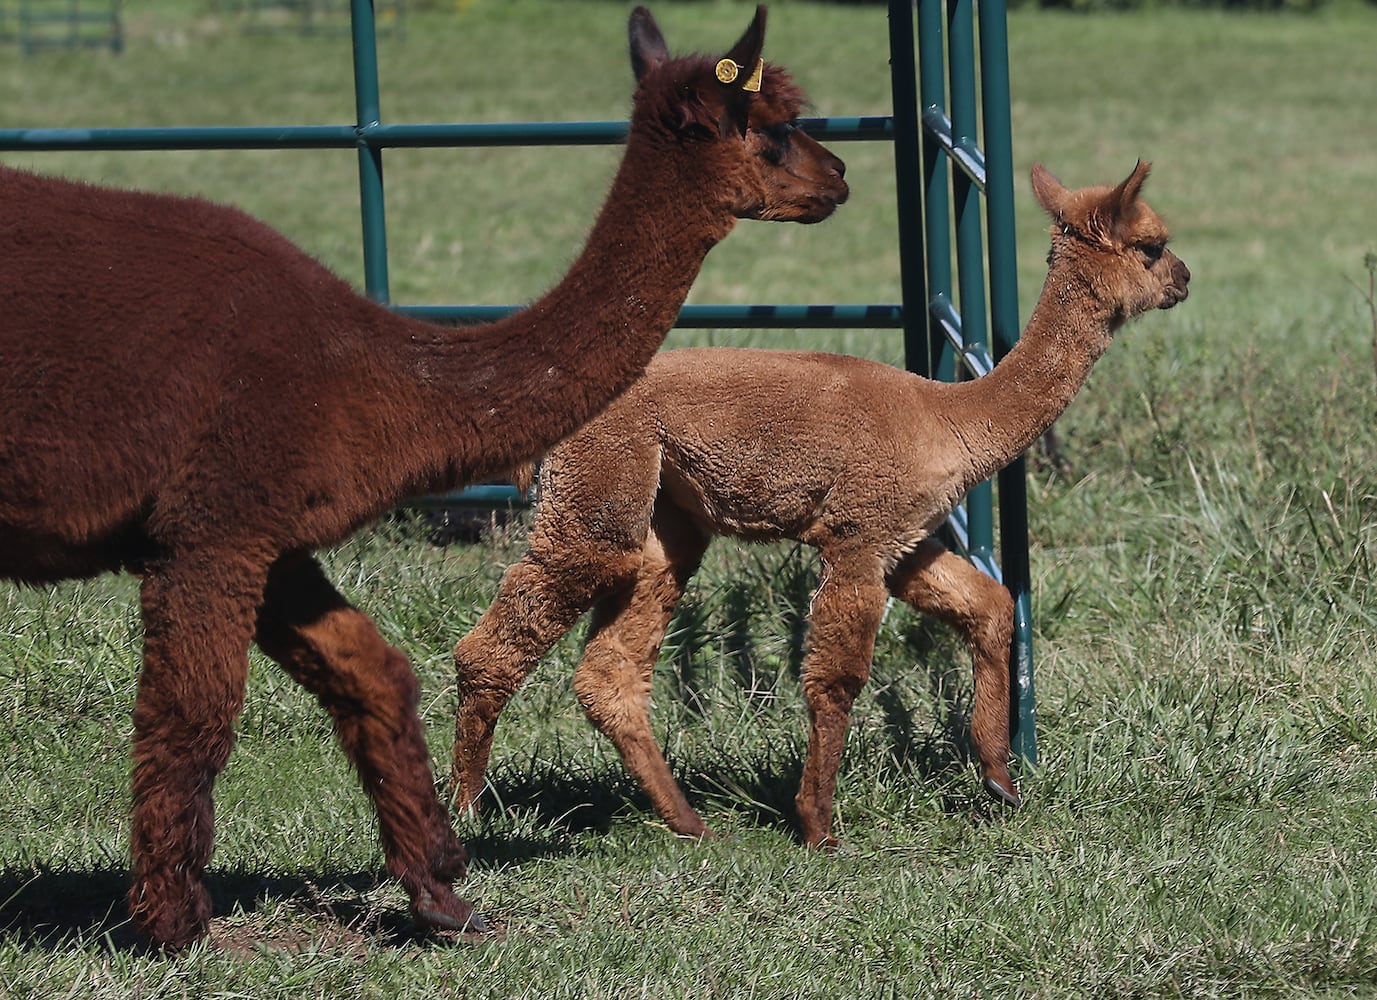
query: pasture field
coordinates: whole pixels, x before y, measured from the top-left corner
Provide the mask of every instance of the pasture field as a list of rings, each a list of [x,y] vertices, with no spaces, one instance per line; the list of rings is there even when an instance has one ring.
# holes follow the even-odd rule
[[[1047,239],[1025,175],[1038,159],[1071,186],[1122,179],[1140,156],[1156,163],[1145,197],[1166,217],[1194,278],[1187,303],[1128,326],[1057,428],[1059,464],[1036,458],[1030,484],[1041,767],[1022,776],[1026,807],[1012,814],[985,802],[964,746],[970,665],[948,632],[894,607],[881,632],[871,684],[859,699],[836,798],[846,852],[823,856],[798,847],[789,817],[807,727],[797,674],[814,563],[807,549],[717,544],[673,624],[656,681],[656,723],[689,796],[724,838],[700,845],[672,838],[577,709],[568,686],[580,634],[559,644],[500,724],[487,812],[459,826],[475,860],[463,890],[501,930],[480,943],[412,934],[402,894],[384,876],[372,817],[318,708],[256,652],[238,748],[219,783],[212,939],[174,957],[134,949],[125,923],[130,715],[141,647],[135,582],[113,577],[36,590],[0,586],[0,998],[526,997],[1368,997],[1377,995],[1377,416],[1372,252],[1377,251],[1377,7],[1339,3],[1306,18],[1172,10],[1087,17],[1018,10],[1009,18],[1024,316],[1039,288]],[[334,123],[353,120],[348,41],[333,35],[251,34],[202,2],[129,4],[126,53],[0,51],[5,126]],[[616,149],[388,152],[393,298],[400,302],[507,302],[531,299],[559,278],[593,219],[617,159]],[[628,107],[624,4],[584,0],[472,0],[458,13],[414,13],[380,52],[385,120],[618,119]],[[437,545],[407,517],[363,533],[324,557],[336,581],[416,664],[438,773],[448,767],[454,702],[448,650],[484,609],[503,567],[522,552],[519,524],[474,545]],[[898,283],[888,146],[842,144],[854,199],[821,227],[742,226],[708,259],[694,301],[895,301]],[[3,154],[3,162],[232,201],[273,223],[350,279],[361,281],[352,153],[298,152]],[[792,68],[822,115],[889,112],[883,7],[776,2],[766,54]],[[746,25],[749,4],[660,4],[656,13],[674,49],[721,49]],[[894,335],[680,331],[669,341],[812,345],[899,361]]]

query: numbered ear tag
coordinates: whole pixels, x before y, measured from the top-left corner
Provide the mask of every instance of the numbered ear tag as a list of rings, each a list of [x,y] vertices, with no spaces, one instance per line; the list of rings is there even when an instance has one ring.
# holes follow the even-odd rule
[[[742,67],[730,58],[723,58],[716,65],[715,71],[716,77],[722,84],[730,84],[737,80]],[[763,59],[759,59],[752,75],[740,86],[744,91],[753,92],[760,92],[763,72]]]

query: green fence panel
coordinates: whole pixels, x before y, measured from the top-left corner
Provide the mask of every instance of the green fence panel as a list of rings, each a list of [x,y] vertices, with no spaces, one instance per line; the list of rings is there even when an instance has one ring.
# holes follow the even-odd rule
[[[1012,347],[1019,337],[1006,15],[1005,0],[890,0],[891,32],[904,29],[916,5],[923,152],[907,169],[921,170],[924,213],[920,221],[926,238],[925,337],[909,337],[928,346],[925,353],[908,355],[911,369],[950,380],[981,376]],[[1010,660],[1016,701],[1015,754],[1032,766],[1037,758],[1025,465],[1021,458],[998,475],[999,563],[994,560],[994,492],[990,483],[979,485],[948,521],[949,535],[969,558],[1007,586],[1015,600],[1015,630]],[[906,323],[918,323],[918,304],[905,290]],[[993,331],[993,357],[985,344]],[[990,242],[985,253],[982,235]]]
[[[102,47],[117,52],[122,51],[124,39],[121,15],[121,0],[0,0],[0,42],[14,42],[26,56],[42,49],[57,48]]]
[[[1013,346],[1019,336],[1005,0],[889,0],[889,43],[893,104],[892,116],[807,118],[804,128],[825,141],[887,141],[894,144],[902,304],[784,304],[684,306],[676,322],[679,327],[880,328],[903,330],[907,367],[926,376],[949,380],[981,376]],[[626,122],[397,124],[383,121],[378,79],[373,0],[351,0],[356,116],[354,125],[258,127],[0,129],[0,150],[126,149],[131,150],[309,148],[357,150],[366,295],[390,303],[382,151],[389,148],[615,144],[625,139]],[[1020,459],[997,476],[999,559],[994,558],[995,490],[990,482],[977,487],[947,522],[947,539],[983,570],[1006,585],[1015,599],[1016,617],[1011,663],[1017,701],[1014,753],[1031,766],[1037,762],[1025,471]],[[517,306],[399,306],[399,310],[437,322],[464,323],[497,319]],[[510,487],[478,486],[452,497],[426,501],[464,506],[509,504],[516,498]]]

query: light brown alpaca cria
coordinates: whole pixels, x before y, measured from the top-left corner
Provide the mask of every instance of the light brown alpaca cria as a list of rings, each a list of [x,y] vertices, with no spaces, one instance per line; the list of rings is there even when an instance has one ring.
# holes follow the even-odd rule
[[[494,603],[455,649],[459,702],[453,763],[456,805],[469,808],[480,793],[498,714],[536,662],[587,608],[595,608],[585,653],[573,681],[578,700],[595,725],[610,738],[670,829],[694,837],[710,833],[679,789],[652,734],[647,713],[652,670],[673,609],[714,534],[757,540],[794,539],[818,548],[822,561],[802,679],[812,724],[797,806],[803,836],[811,846],[834,846],[830,820],[836,777],[851,705],[868,677],[877,629],[889,594],[949,623],[964,636],[975,662],[971,737],[989,791],[1012,806],[1020,800],[1008,770],[1010,713],[1009,666],[1013,605],[1007,590],[930,537],[965,493],[1015,458],[1066,408],[1122,322],[1145,310],[1172,307],[1186,297],[1189,271],[1166,247],[1167,228],[1138,195],[1150,167],[1141,163],[1121,185],[1069,191],[1038,165],[1031,175],[1037,198],[1054,219],[1047,283],[1019,343],[988,376],[961,384],[935,382],[870,361],[828,354],[693,348],[659,354],[638,382],[591,423],[553,450],[542,468],[540,504],[526,557],[507,571]]]
[[[212,787],[230,752],[253,641],[320,700],[376,808],[387,867],[402,883],[421,922],[450,930],[482,925],[450,888],[467,861],[436,792],[416,707],[419,690],[409,662],[326,581],[310,550],[338,541],[406,496],[447,490],[536,457],[596,413],[639,374],[670,328],[707,252],[742,218],[818,222],[847,198],[842,162],[794,127],[803,97],[782,69],[765,64],[759,92],[750,89],[763,45],[764,8],[726,58],[671,58],[650,14],[639,7],[629,18],[630,54],[637,85],[624,159],[583,253],[560,285],[525,310],[492,325],[449,330],[406,319],[362,297],[270,228],[236,211],[199,200],[107,189],[0,168],[0,576],[33,584],[121,569],[140,574],[145,657],[134,711],[131,917],[161,946],[183,946],[204,932],[212,909],[201,876],[213,849]]]

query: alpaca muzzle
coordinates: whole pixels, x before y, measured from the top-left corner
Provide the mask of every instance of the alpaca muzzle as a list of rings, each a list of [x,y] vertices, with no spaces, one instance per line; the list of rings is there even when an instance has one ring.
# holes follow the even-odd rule
[[[1188,286],[1191,276],[1189,268],[1178,258],[1173,258],[1171,262],[1171,282],[1163,289],[1163,300],[1159,307],[1163,309],[1170,309],[1186,299],[1189,293]]]

